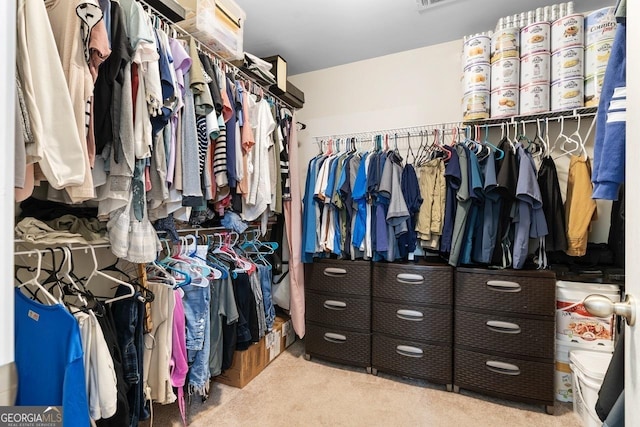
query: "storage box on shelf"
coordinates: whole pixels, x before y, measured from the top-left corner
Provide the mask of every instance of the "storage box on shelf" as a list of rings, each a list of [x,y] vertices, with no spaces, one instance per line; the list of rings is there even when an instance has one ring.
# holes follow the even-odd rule
[[[371,263],[367,261],[352,261],[321,259],[305,265],[306,315],[305,358],[316,357],[335,362],[356,366],[370,368],[371,364]]]
[[[492,271],[469,268],[456,269],[454,313],[455,322],[454,339],[454,390],[467,389],[510,400],[545,405],[547,412],[552,414],[555,396],[554,389],[555,292],[555,274],[547,271],[518,271],[512,270]]]
[[[177,23],[181,28],[189,33],[199,41],[224,59],[231,61],[243,59],[244,55],[243,44],[243,37],[246,14],[233,0],[177,0],[187,10],[185,19]]]
[[[372,353],[372,371],[375,375],[378,371],[427,380],[436,383],[445,384],[451,389],[452,379],[452,335],[453,271],[451,267],[444,265],[416,264],[396,264],[376,263],[373,268]]]

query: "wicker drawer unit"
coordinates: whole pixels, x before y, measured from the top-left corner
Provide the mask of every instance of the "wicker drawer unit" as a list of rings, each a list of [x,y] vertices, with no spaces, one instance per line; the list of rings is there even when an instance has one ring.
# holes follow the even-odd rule
[[[329,294],[318,293],[314,291],[308,291],[305,296],[306,304],[306,316],[308,320],[317,323],[351,329],[364,330],[370,330],[371,314],[371,301],[369,296],[363,297],[357,297],[349,295]]]
[[[367,261],[357,261],[320,259],[305,265],[305,286],[307,290],[305,297],[307,325],[305,339],[305,357],[309,360],[312,356],[330,361],[369,368],[371,364],[371,263]]]
[[[454,327],[454,389],[464,388],[511,400],[546,405],[547,412],[552,413],[554,400],[555,286],[555,274],[547,271],[518,271],[512,270],[490,271],[483,269],[457,268],[455,278]]]
[[[509,400],[515,400],[546,405],[553,404],[554,374],[554,363],[538,362],[514,358],[508,358],[477,352],[456,349],[454,358],[455,374],[455,385],[462,388],[493,395]]]
[[[416,264],[395,264],[375,263],[373,269],[373,297],[377,298],[422,304],[441,305],[451,307],[453,300],[453,271],[451,267],[442,265]]]
[[[423,379],[440,384],[451,384],[452,368],[451,360],[452,356],[452,349],[450,345],[432,345],[422,342],[393,337],[382,334],[374,333],[372,348],[372,366],[377,370],[403,376]]]
[[[342,330],[342,329],[307,322],[306,326],[305,341],[305,347],[306,357],[314,356],[334,362],[363,367],[370,367],[371,363],[371,334],[367,332],[366,333]]]
[[[372,372],[387,372],[392,374],[423,379],[450,387],[452,383],[453,283],[453,269],[445,265],[423,264],[395,264],[377,263],[373,265],[372,280],[372,334]]]
[[[347,294],[359,296],[370,296],[371,292],[371,263],[367,261],[350,261],[338,260],[320,259],[305,265],[305,289],[329,293]]]
[[[420,341],[444,343],[450,345],[452,341],[453,323],[451,308],[436,308],[408,303],[401,303],[376,299],[373,303],[373,310],[372,327],[373,331]]]

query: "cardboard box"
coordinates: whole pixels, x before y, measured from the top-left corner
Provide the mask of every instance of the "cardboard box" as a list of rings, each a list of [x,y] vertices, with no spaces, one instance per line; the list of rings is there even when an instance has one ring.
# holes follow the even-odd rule
[[[287,62],[279,55],[272,56],[263,58],[261,58],[265,61],[270,63],[273,67],[271,73],[275,76],[276,80],[276,84],[270,87],[271,92],[277,95],[284,94],[287,90]]]
[[[252,345],[246,351],[235,351],[234,354],[231,367],[220,375],[215,377],[215,381],[228,385],[240,388],[243,388],[254,378],[272,361],[294,342],[296,337],[290,319],[280,317],[276,317],[272,331],[270,332],[257,343]]]

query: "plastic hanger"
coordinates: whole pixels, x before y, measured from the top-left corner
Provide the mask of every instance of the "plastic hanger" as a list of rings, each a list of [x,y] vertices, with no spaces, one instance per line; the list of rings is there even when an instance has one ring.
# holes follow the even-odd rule
[[[570,155],[574,155],[577,151],[581,155],[584,148],[584,144],[581,134],[580,136],[581,120],[581,116],[577,116],[577,125],[576,130],[565,139],[560,146],[560,150],[565,154]],[[573,144],[573,147],[567,147],[567,144]]]
[[[549,154],[550,154],[557,149],[556,148],[559,142],[567,138],[567,137],[564,133],[564,116],[560,116],[560,131],[555,140],[550,150]]]
[[[57,304],[61,302],[43,286],[42,286],[38,280],[42,270],[42,260],[43,256],[41,251],[35,248],[34,251],[38,256],[36,270],[34,276],[30,279],[16,286],[17,288],[21,288],[30,286],[34,286],[38,288],[45,296],[50,304]],[[27,255],[31,257],[31,254]]]
[[[106,279],[116,284],[124,286],[129,289],[129,293],[105,300],[105,304],[109,304],[118,301],[133,297],[136,295],[136,291],[133,285],[124,281],[120,280],[100,271],[98,268],[98,264],[95,252],[94,246],[89,246],[92,257],[94,267],[92,271],[87,280],[88,285],[94,277],[101,277]],[[141,302],[145,302],[144,298],[140,294],[137,299]]]
[[[504,151],[500,149],[489,141],[489,127],[487,123],[484,127],[485,127],[485,138],[483,142],[486,146],[490,147],[496,154],[496,160],[501,160],[504,156]]]

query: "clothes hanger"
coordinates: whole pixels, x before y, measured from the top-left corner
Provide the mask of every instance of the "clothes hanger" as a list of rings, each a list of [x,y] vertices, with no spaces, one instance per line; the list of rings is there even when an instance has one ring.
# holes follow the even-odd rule
[[[501,160],[504,156],[504,151],[500,149],[489,141],[489,128],[488,124],[484,124],[485,138],[483,142],[483,143],[496,153],[496,160]]]
[[[43,256],[41,251],[35,248],[34,250],[38,257],[37,261],[36,270],[34,276],[30,279],[17,285],[16,288],[23,288],[28,289],[29,286],[34,286],[44,294],[48,301],[49,305],[57,304],[61,302],[43,286],[42,286],[38,280],[42,270],[42,262]],[[37,300],[40,302],[44,304],[44,301]],[[32,293],[33,297],[36,298],[35,294]],[[28,255],[30,258],[31,254]]]
[[[108,299],[103,303],[108,304],[136,296],[136,291],[133,285],[124,281],[120,280],[100,271],[98,268],[98,264],[96,256],[94,247],[90,245],[89,248],[92,256],[93,264],[93,269],[87,280],[87,286],[93,278],[97,277],[101,277],[116,284],[124,286],[129,289],[129,293],[127,294]],[[139,302],[145,302],[144,298],[139,294],[137,298]]]
[[[584,147],[584,143],[582,138],[580,134],[581,122],[581,117],[582,116],[578,115],[577,120],[577,125],[576,130],[565,139],[562,143],[559,149],[565,154],[569,155],[573,155],[577,152],[582,155],[582,152]],[[574,147],[567,147],[567,144],[574,144]]]
[[[596,120],[595,121],[595,117],[592,117],[592,120],[587,132],[583,140],[582,151],[584,155],[585,160],[587,160],[588,156],[588,154],[585,146],[588,141],[592,131],[594,129]]]
[[[567,138],[567,137],[564,133],[564,116],[561,116],[559,120],[560,122],[560,131],[558,135],[557,135],[551,148],[549,152],[549,155],[556,150],[557,144],[562,140]]]

